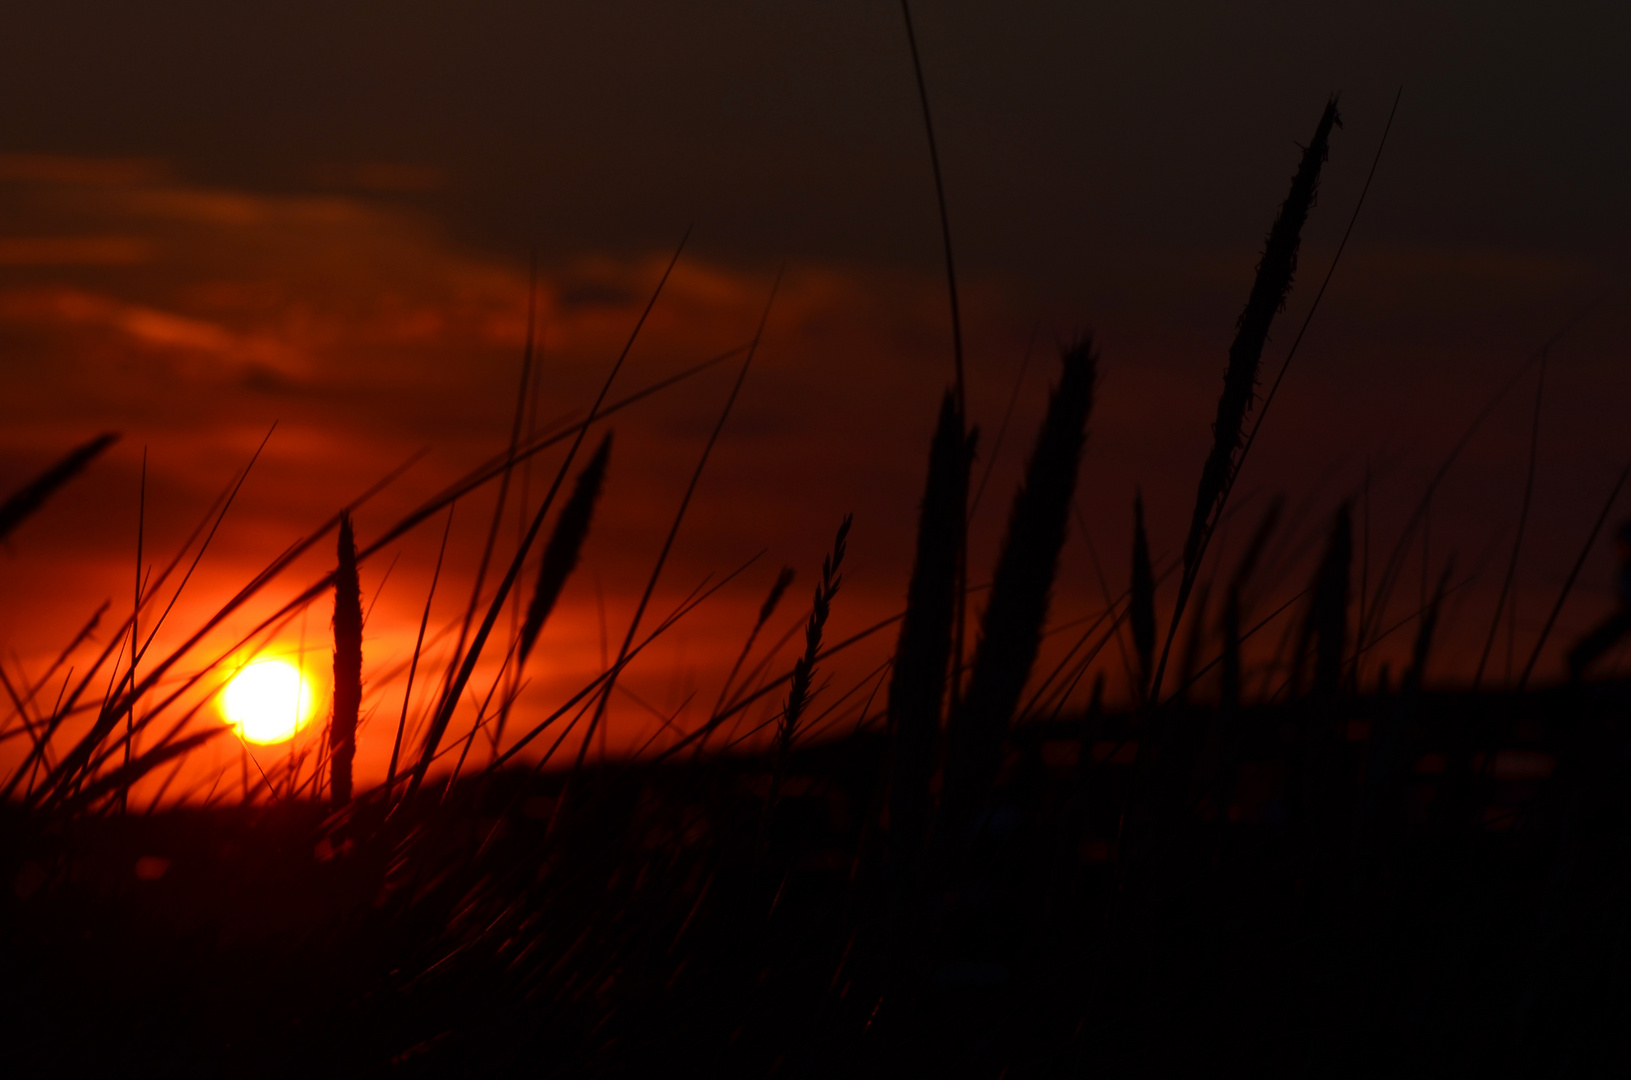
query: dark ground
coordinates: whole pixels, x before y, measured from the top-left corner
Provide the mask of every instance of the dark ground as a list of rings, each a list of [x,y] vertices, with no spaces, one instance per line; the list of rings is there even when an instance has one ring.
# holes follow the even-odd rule
[[[426,794],[383,824],[369,807],[339,829],[309,804],[41,821],[13,809],[4,816],[4,1071],[9,1075],[380,1075],[695,1076],[1259,1074],[1334,1075],[1600,1075],[1605,1064],[1631,1062],[1631,854],[1626,817],[1630,686],[1618,683],[1508,695],[1378,694],[1322,710],[1306,704],[1246,710],[1230,721],[1205,708],[1178,713],[1146,779],[1152,796],[1123,819],[1132,772],[1130,716],[1107,716],[1021,729],[982,833],[943,841],[907,871],[891,858],[884,800],[886,741],[867,734],[797,752],[767,829],[767,761],[749,758],[604,768],[579,776],[554,827],[564,776],[509,773]]]

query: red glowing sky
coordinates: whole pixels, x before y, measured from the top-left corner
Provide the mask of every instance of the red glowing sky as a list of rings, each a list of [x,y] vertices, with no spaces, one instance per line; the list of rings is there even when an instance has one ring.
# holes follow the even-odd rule
[[[415,451],[427,456],[357,515],[363,542],[506,441],[525,332],[528,250],[540,258],[541,421],[584,409],[688,222],[695,237],[634,350],[619,387],[628,392],[750,339],[778,266],[787,268],[753,372],[703,480],[653,602],[659,618],[703,580],[768,553],[663,641],[627,684],[656,709],[705,708],[778,566],[794,565],[801,602],[841,515],[855,512],[845,586],[833,618],[839,637],[891,613],[902,596],[928,430],[951,363],[933,198],[900,27],[876,4],[795,13],[716,3],[677,13],[635,3],[552,8],[549,20],[504,4],[344,16],[293,4],[257,23],[201,5],[163,5],[140,22],[113,5],[57,5],[28,14],[0,50],[0,418],[0,476],[11,486],[95,431],[120,430],[120,444],[15,537],[0,572],[5,662],[37,673],[103,598],[129,608],[142,454],[147,453],[147,560],[166,559],[276,421],[275,432],[159,644],[178,639],[250,575]],[[1288,548],[1312,545],[1332,508],[1371,474],[1372,544],[1378,560],[1460,432],[1528,355],[1598,295],[1607,295],[1554,349],[1548,369],[1535,517],[1520,574],[1516,651],[1531,643],[1627,452],[1627,158],[1628,80],[1605,42],[1624,39],[1624,11],[1575,6],[1531,27],[1518,15],[1444,5],[1350,18],[1270,5],[1246,15],[1187,4],[1144,5],[1136,16],[1087,16],[1070,5],[951,6],[919,14],[962,264],[972,410],[991,449],[1029,341],[1031,364],[975,527],[974,566],[989,564],[1062,337],[1091,327],[1102,347],[1102,379],[1079,500],[1113,590],[1123,587],[1133,487],[1143,485],[1158,555],[1179,545],[1225,353],[1261,239],[1327,92],[1344,89],[1344,113],[1292,300],[1267,357],[1278,365],[1346,226],[1397,87],[1403,104],[1371,197],[1240,490],[1245,514],[1283,490],[1303,523]],[[544,710],[598,669],[602,610],[614,652],[733,374],[720,367],[620,415],[605,502],[523,701]],[[1534,384],[1527,381],[1497,408],[1434,502],[1428,558],[1482,574],[1460,593],[1446,672],[1481,633],[1518,509]],[[359,768],[380,772],[402,685],[388,676],[411,645],[440,534],[438,517],[363,567],[371,706]],[[434,626],[461,614],[492,505],[490,494],[460,503]],[[1086,544],[1072,538],[1055,607],[1060,620],[1091,613],[1102,597]],[[1563,641],[1611,602],[1608,553],[1595,551],[1561,625]],[[835,698],[887,654],[888,634],[831,670]],[[618,745],[644,742],[657,723],[632,697],[616,704]],[[311,583],[333,555],[327,543],[268,593],[268,603]],[[319,670],[328,613],[316,605],[304,628]],[[1288,555],[1278,582],[1295,592],[1306,570]],[[560,459],[542,456],[532,481],[541,487]],[[800,604],[788,603],[773,632],[796,625]]]

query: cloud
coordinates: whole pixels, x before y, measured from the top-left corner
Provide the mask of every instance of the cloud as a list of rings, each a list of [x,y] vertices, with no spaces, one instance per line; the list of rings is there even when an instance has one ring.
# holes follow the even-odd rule
[[[11,154],[0,154],[0,182],[61,185],[124,186],[157,182],[169,176],[168,166],[160,160],[148,158],[120,158]]]
[[[80,236],[76,237],[0,237],[0,267],[117,266],[148,262],[153,256],[151,245],[141,238],[125,236]]]

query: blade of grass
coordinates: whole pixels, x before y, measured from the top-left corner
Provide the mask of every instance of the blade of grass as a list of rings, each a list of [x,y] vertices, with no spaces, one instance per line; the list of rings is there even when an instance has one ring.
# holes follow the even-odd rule
[[[723,683],[716,704],[710,712],[710,717],[717,715],[723,709],[738,676],[759,634],[773,615],[795,575],[792,567],[784,565],[775,580],[760,609],[756,620],[736,660]],[[707,741],[707,734],[696,743],[693,753],[693,762],[700,758]],[[604,650],[604,620],[602,626],[603,654]]]
[[[594,508],[602,489],[612,444],[612,435],[608,433],[589,463],[579,475],[572,495],[560,514],[553,532],[543,551],[535,590],[521,628],[518,669],[524,665],[568,578],[576,566],[592,520]]]
[[[425,773],[468,681],[487,638],[518,575],[525,558],[587,432],[589,424],[597,417],[614,381],[664,288],[683,251],[690,232],[689,227],[681,239],[622,350],[607,376],[584,424],[578,426],[574,440],[529,528],[475,640],[465,655],[458,675],[444,697],[442,706],[432,720],[422,751],[405,796],[410,799],[423,782]]]
[[[574,773],[580,768],[591,739],[604,719],[622,662],[633,642],[640,624],[712,451],[733,409],[759,346],[784,272],[779,270],[770,290],[754,337],[714,427],[704,447],[673,520],[619,651],[619,660],[599,697],[574,766]],[[566,796],[563,791],[562,806]]]
[[[75,448],[13,494],[0,504],[0,541],[4,540],[32,515],[57,491],[68,483],[121,436],[114,433],[106,433]]]
[[[350,803],[352,793],[352,773],[361,700],[362,636],[362,609],[355,543],[349,515],[341,518],[337,548],[337,563],[333,620],[333,715],[329,737],[330,759],[330,792],[333,805],[338,808]]]
[[[1305,149],[1290,190],[1271,228],[1248,301],[1238,321],[1213,425],[1213,443],[1203,467],[1184,551],[1184,571],[1173,615],[1152,683],[1150,697],[1158,700],[1171,644],[1201,564],[1209,530],[1226,503],[1228,478],[1234,472],[1243,443],[1243,423],[1253,403],[1263,349],[1274,318],[1284,306],[1296,269],[1303,225],[1314,202],[1332,128],[1341,124],[1335,95],[1328,101],[1310,145]]]
[[[1531,504],[1538,454],[1538,440],[1548,352],[1543,350],[1536,388],[1531,427],[1531,434],[1525,481],[1516,534],[1491,621],[1490,629],[1480,656],[1471,687],[1474,692],[1480,687],[1500,624],[1501,619],[1514,579]]]
[[[139,615],[142,604],[142,581],[143,544],[145,532],[145,504],[147,457],[147,449],[144,445],[141,466],[138,523],[133,593],[133,605],[130,630],[130,665],[127,679],[131,685],[135,685],[138,662]],[[124,752],[124,765],[129,766],[135,741],[134,726],[135,703],[132,699],[126,712],[126,738]],[[121,788],[118,797],[119,811],[122,815],[128,811],[128,788]]]
[[[386,786],[387,790],[394,786],[413,685],[423,646],[428,619],[444,559],[454,511],[456,504],[449,504],[448,517],[435,566],[411,660],[404,692],[402,709],[390,759]]]
[[[502,523],[509,487],[515,466],[525,410],[529,382],[531,378],[535,337],[537,288],[537,259],[535,251],[530,260],[525,341],[521,371],[509,444],[488,534],[472,585],[470,599],[450,665],[456,664],[463,655],[469,632],[479,606],[483,587]]]
[[[886,702],[894,745],[890,801],[891,845],[899,859],[911,856],[926,835],[932,806],[931,786],[951,658],[956,643],[957,595],[961,542],[966,522],[966,489],[971,458],[968,438],[954,392],[944,394],[931,446],[924,494],[920,508],[912,572]]]
[[[1628,460],[1607,497],[1588,537],[1566,580],[1537,640],[1518,682],[1515,692],[1520,694],[1525,689],[1550,634],[1585,563],[1631,472],[1631,460]]]

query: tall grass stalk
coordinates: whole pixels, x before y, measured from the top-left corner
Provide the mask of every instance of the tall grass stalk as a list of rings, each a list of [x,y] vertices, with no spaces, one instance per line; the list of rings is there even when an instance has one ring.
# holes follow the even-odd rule
[[[1224,644],[1220,659],[1223,666],[1221,677],[1220,708],[1232,713],[1238,710],[1241,704],[1242,678],[1240,621],[1242,616],[1242,595],[1277,526],[1285,504],[1284,497],[1276,496],[1265,511],[1244,553],[1228,583],[1222,627]]]
[[[1098,357],[1085,336],[1063,350],[1060,381],[1051,394],[1047,412],[1021,486],[1016,494],[981,624],[967,694],[951,717],[944,806],[955,828],[963,826],[995,778],[1007,730],[1033,666],[1046,620],[1059,558],[1063,546],[1093,399]]]
[[[1089,557],[1100,592],[1107,609],[1113,609],[1131,596],[1131,585],[1118,597],[1113,597],[1110,586],[1085,516],[1081,510],[1079,500],[1072,500],[1072,513],[1077,526],[1077,532]],[[1122,627],[1126,619],[1118,619],[1115,641],[1129,687],[1136,686],[1138,679],[1132,656],[1129,652]]]
[[[618,654],[618,662],[612,669],[598,700],[574,765],[574,773],[581,768],[592,738],[605,719],[612,691],[633,643],[641,622],[711,454],[733,409],[757,352],[784,273],[779,270],[768,295],[753,339],[713,429],[705,445],[675,514]],[[559,818],[551,818],[551,825]]]
[[[812,694],[813,677],[832,603],[843,581],[840,572],[846,549],[846,539],[852,523],[852,515],[846,514],[838,529],[830,555],[824,557],[820,580],[815,588],[811,611],[805,627],[805,650],[795,663],[787,699],[779,718],[771,784],[766,806],[766,828],[777,802],[780,788],[794,743],[800,732],[799,725]]]
[[[1202,582],[1195,594],[1195,600],[1191,606],[1189,631],[1178,672],[1178,684],[1174,691],[1178,701],[1187,701],[1188,692],[1198,679],[1196,672],[1201,651],[1205,643],[1206,620],[1209,614],[1210,582]]]
[[[1147,701],[1154,672],[1154,653],[1157,631],[1155,604],[1155,584],[1145,523],[1141,490],[1135,493],[1134,510],[1135,527],[1133,543],[1129,624],[1138,663],[1138,680],[1134,690],[1135,701]]]
[[[762,557],[762,550],[719,581],[705,588],[711,575],[619,661],[608,667],[553,712],[536,724],[518,740],[488,764],[486,772],[491,773],[506,764],[565,715],[587,701],[552,746],[533,767],[536,772],[554,755],[578,722],[598,700],[614,676],[634,661],[642,651],[697,607],[722,589]],[[690,740],[701,733],[700,729],[660,755],[658,759],[690,745]],[[824,652],[822,658],[866,636],[865,632]],[[765,692],[786,682],[790,676],[773,683]],[[729,708],[718,720],[733,714],[737,710]],[[757,700],[761,694],[754,694],[750,700]]]
[[[972,454],[955,390],[944,394],[931,444],[924,497],[920,506],[914,559],[887,697],[887,710],[894,743],[893,777],[889,803],[891,844],[903,857],[915,851],[926,833],[930,809],[930,791],[954,634],[959,547]]]
[[[1545,362],[1549,352],[1600,305],[1608,294],[1604,293],[1595,297],[1554,333],[1533,353],[1528,356],[1488,400],[1462,433],[1428,483],[1379,574],[1369,602],[1365,606],[1366,621],[1356,631],[1356,645],[1364,649],[1374,642],[1392,592],[1407,563],[1408,549],[1423,521],[1436,491],[1474,438],[1506,398],[1528,375],[1531,369]]]
[[[793,567],[784,565],[779,572],[759,610],[757,617],[738,656],[723,682],[715,705],[709,714],[710,720],[721,713],[725,706],[736,680],[760,633],[772,617],[794,577]],[[712,724],[705,724],[705,733],[696,740],[693,761],[701,756],[712,728]],[[604,643],[604,620],[602,638]]]
[[[1263,400],[1225,487],[1223,498],[1227,499],[1253,446],[1289,368],[1317,312],[1356,225],[1373,181],[1395,119],[1402,92],[1401,86],[1396,95],[1370,166],[1349,220],[1312,302]]]
[[[1321,170],[1327,158],[1330,133],[1340,122],[1335,96],[1328,102],[1268,236],[1248,301],[1239,318],[1212,427],[1213,443],[1203,467],[1184,551],[1184,570],[1172,620],[1152,684],[1152,696],[1158,697],[1174,634],[1198,574],[1207,536],[1224,507],[1228,485],[1242,447],[1244,421],[1254,402],[1262,353],[1275,316],[1283,309],[1295,275],[1303,225],[1316,198]]]
[[[682,254],[690,232],[687,228],[623,348],[610,370],[584,423],[577,426],[573,442],[555,475],[550,487],[517,551],[482,624],[430,724],[415,768],[404,797],[411,798],[423,783],[427,771],[489,636],[517,579],[532,544],[592,423],[600,416],[602,406],[615,380]],[[507,456],[508,464],[513,464],[516,454]]]
[[[1304,633],[1305,642],[1311,639],[1314,645],[1313,692],[1316,700],[1328,703],[1335,698],[1340,682],[1346,646],[1352,558],[1353,554],[1351,510],[1345,501],[1338,510],[1316,580]]]
[[[41,507],[49,497],[75,477],[103,452],[121,437],[115,433],[105,433],[73,449],[63,457],[0,503],[0,541],[4,540]]]
[[[1447,561],[1418,626],[1418,632],[1413,644],[1410,665],[1402,677],[1402,689],[1408,693],[1420,691],[1424,688],[1426,667],[1431,653],[1444,599],[1448,592],[1454,566],[1454,559]]]
[[[518,668],[524,665],[568,578],[577,565],[591,523],[594,507],[602,490],[612,445],[612,433],[608,432],[590,461],[579,475],[572,494],[563,508],[541,557],[538,578],[521,630]]]
[[[339,525],[337,514],[312,534],[297,542],[256,576],[199,629],[162,661],[158,669],[142,679],[137,695],[150,691],[163,675],[201,643],[219,625]],[[515,457],[522,461],[562,442],[577,439],[597,422],[739,355],[747,348],[743,345],[714,356],[598,409],[584,420],[541,437],[519,450]],[[510,458],[502,454],[470,471],[462,478],[403,517],[373,541],[358,549],[359,564],[453,503],[501,475]],[[250,641],[333,588],[332,572],[318,580],[267,616],[193,675],[183,680],[156,708],[165,709],[193,688],[205,673],[225,662]],[[423,451],[416,453],[341,509],[352,513],[408,470],[423,455]],[[81,685],[70,699],[70,708],[84,690]]]
[[[1604,503],[1589,535],[1559,592],[1557,599],[1544,624],[1517,684],[1516,692],[1520,693],[1525,689],[1552,630],[1592,549],[1626,482],[1631,476],[1631,461],[1629,459],[1618,475],[1615,483]]]
[[[1018,372],[989,454],[986,459],[979,483],[975,487],[967,510],[968,518],[972,523],[1002,450],[1012,417],[1034,352],[1037,336],[1034,330],[1028,339]]]
[[[910,8],[909,0],[901,0],[901,7],[926,135],[935,188],[947,280],[954,362],[954,392],[957,417],[966,425],[967,407],[964,356],[959,299],[948,207],[932,118],[928,92]],[[950,687],[951,706],[955,710],[962,691],[966,624],[968,514],[966,509],[967,483],[964,479],[964,509],[956,530],[957,558],[955,578]],[[973,450],[973,435],[967,433],[969,452]]]
[[[537,259],[535,251],[530,260],[525,342],[508,451],[502,472],[488,534],[472,585],[470,598],[458,640],[450,658],[449,676],[462,657],[472,623],[479,607],[482,591],[503,520],[509,489],[516,464],[532,372],[536,325],[537,275]]]
[[[330,794],[335,807],[342,807],[350,802],[353,785],[353,769],[361,696],[362,642],[362,611],[354,535],[349,514],[341,518],[337,548],[337,563],[333,620],[333,713],[329,737],[330,757]]]
[[[142,604],[143,580],[142,566],[145,528],[147,449],[144,445],[141,465],[137,536],[130,638],[130,666],[127,678],[130,685],[135,685],[138,661],[139,629],[139,615]],[[126,714],[126,730],[123,765],[129,766],[135,741],[135,702],[131,699]],[[120,814],[128,811],[128,787],[121,787],[118,798]]]
[[[961,328],[959,299],[946,196],[932,120],[929,98],[908,0],[900,1],[924,125],[935,188],[947,280],[953,340],[955,408],[959,416],[966,416],[966,404],[963,345]]]
[[[1500,627],[1501,619],[1514,580],[1531,505],[1538,454],[1538,442],[1543,394],[1549,350],[1543,350],[1535,393],[1525,482],[1516,532],[1507,566],[1498,595],[1488,634],[1481,652],[1472,683],[1472,688],[1475,692],[1482,683],[1487,663]]]

